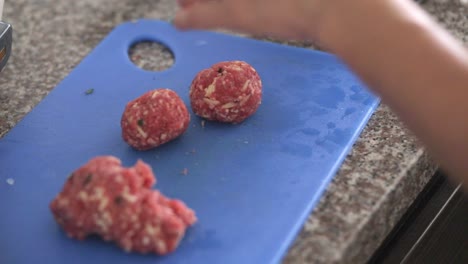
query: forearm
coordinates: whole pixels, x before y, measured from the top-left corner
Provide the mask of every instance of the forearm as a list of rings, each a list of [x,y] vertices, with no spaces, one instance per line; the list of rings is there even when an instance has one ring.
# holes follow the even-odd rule
[[[369,86],[373,91],[380,95],[384,103],[388,104],[425,144],[434,156],[449,173],[461,180],[468,179],[468,101],[468,55],[465,49],[444,31],[433,23],[425,14],[410,1],[400,0],[366,0],[350,1],[332,0],[335,4],[333,14],[337,19],[324,21],[318,38],[327,47],[343,59]]]

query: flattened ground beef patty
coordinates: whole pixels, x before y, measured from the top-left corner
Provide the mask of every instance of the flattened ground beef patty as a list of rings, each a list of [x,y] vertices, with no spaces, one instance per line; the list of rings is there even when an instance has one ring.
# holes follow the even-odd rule
[[[167,89],[155,89],[144,94],[140,97],[128,103],[125,109],[121,120],[122,136],[125,142],[136,149],[141,150],[149,150],[172,140],[178,137],[185,132],[188,127],[190,120],[190,116],[186,106],[182,100],[174,91]]]
[[[139,160],[134,167],[126,168],[122,166],[120,160],[111,156],[101,156],[93,159],[70,175],[62,190],[50,204],[50,208],[57,223],[62,227],[69,237],[81,240],[92,234],[96,234],[108,241],[113,241],[127,252],[152,253],[163,255],[174,251],[183,237],[187,228],[196,222],[195,213],[182,202],[164,197],[160,192],[150,188],[156,183],[151,167]]]
[[[198,73],[192,82],[190,89],[190,100],[192,109],[196,115],[209,120],[232,123],[240,123],[256,112],[261,103],[262,91],[262,83],[258,74],[254,68],[246,62],[240,61],[227,61],[218,63]]]

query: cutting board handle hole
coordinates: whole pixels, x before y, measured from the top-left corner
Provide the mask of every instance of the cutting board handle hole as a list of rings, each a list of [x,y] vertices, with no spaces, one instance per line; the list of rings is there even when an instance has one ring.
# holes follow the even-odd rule
[[[159,72],[164,71],[172,67],[175,61],[173,51],[165,45],[161,43],[150,40],[146,40],[137,42],[130,47],[128,51],[129,57],[133,64],[142,69],[148,71],[155,71]]]

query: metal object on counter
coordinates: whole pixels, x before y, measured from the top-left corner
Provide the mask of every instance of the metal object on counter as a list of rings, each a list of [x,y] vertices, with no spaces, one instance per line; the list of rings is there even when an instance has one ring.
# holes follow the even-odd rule
[[[0,72],[2,71],[6,64],[9,58],[11,53],[12,41],[12,28],[10,24],[5,24],[7,23],[0,22]]]
[[[0,0],[0,72],[2,71],[6,64],[9,58],[11,53],[12,41],[12,29],[11,25],[3,22],[1,22],[3,11],[4,0]]]

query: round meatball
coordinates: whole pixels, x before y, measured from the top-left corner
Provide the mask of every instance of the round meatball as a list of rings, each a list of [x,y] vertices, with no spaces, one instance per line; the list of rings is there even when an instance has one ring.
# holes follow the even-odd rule
[[[229,61],[227,62],[221,62],[199,72],[192,82],[190,89],[190,100],[192,109],[196,115],[209,120],[232,123],[240,123],[256,112],[261,103],[262,91],[262,83],[258,74],[254,68],[246,62],[240,61]]]
[[[122,134],[123,140],[136,149],[141,150],[148,150],[170,141],[176,138],[185,132],[188,127],[190,120],[190,116],[186,106],[179,96],[174,91],[167,89],[155,89],[144,94],[140,97],[128,103],[126,107],[121,120]]]

